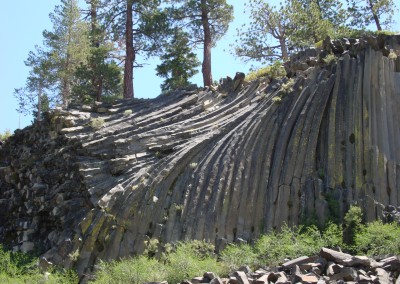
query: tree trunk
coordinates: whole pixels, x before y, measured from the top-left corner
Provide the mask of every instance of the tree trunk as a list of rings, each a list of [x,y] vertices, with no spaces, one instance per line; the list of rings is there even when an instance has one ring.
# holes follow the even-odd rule
[[[100,78],[97,78],[98,82],[97,90],[96,101],[101,101],[102,94],[103,88],[103,75],[101,75]]]
[[[283,60],[287,60],[288,58],[288,52],[285,39],[286,38],[283,37],[279,38],[280,45],[282,57]]]
[[[135,58],[135,51],[133,45],[133,0],[127,0],[126,15],[126,55],[124,71],[124,98],[132,99],[134,98],[133,79],[133,65]]]
[[[374,8],[373,4],[371,0],[368,0],[370,10],[373,16],[373,18],[377,27],[378,32],[379,31],[382,31],[382,27],[381,27],[378,15],[376,13],[373,8]]]
[[[212,44],[211,33],[208,18],[208,9],[206,0],[201,0],[202,18],[202,22],[204,33],[204,51],[202,67],[203,80],[204,86],[211,86],[213,82],[211,68],[211,52]]]
[[[39,82],[38,91],[38,100],[37,117],[37,122],[40,123],[41,121],[42,105],[42,98],[41,100],[42,94],[42,84],[43,83]]]
[[[90,11],[91,21],[91,25],[92,43],[91,41],[92,48],[99,48],[101,43],[100,37],[100,33],[98,25],[98,16],[97,9],[98,11],[99,1],[97,0],[91,0],[90,3],[91,6]],[[92,78],[92,83],[95,89],[96,97],[96,101],[101,101],[102,96],[103,84],[103,75],[95,74],[98,72],[94,72],[94,74]],[[96,64],[99,62],[97,62],[91,61],[91,66],[90,66],[92,70],[96,70],[97,68]]]

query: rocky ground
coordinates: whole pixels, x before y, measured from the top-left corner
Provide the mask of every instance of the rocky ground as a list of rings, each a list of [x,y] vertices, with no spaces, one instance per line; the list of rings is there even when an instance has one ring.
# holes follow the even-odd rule
[[[364,256],[354,256],[338,251],[333,250],[326,248],[322,248],[319,255],[311,256],[303,256],[286,262],[279,267],[259,269],[255,271],[251,271],[250,267],[244,266],[232,273],[229,278],[217,278],[213,272],[205,272],[203,276],[196,277],[190,280],[185,280],[180,284],[196,284],[200,283],[221,284],[267,284],[272,283],[279,284],[302,283],[306,284],[343,283],[374,283],[378,284],[400,283],[400,261],[398,257],[394,256],[375,259]]]

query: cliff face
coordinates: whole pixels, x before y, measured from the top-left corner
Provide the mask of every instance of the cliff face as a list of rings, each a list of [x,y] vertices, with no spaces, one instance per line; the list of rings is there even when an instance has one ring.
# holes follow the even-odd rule
[[[315,219],[322,224],[330,218],[340,219],[352,203],[356,202],[362,206],[367,220],[373,220],[382,213],[375,202],[400,206],[400,60],[387,58],[390,47],[399,54],[400,35],[363,40],[324,41],[324,50],[308,50],[293,57],[286,67],[291,79],[271,80],[266,78],[235,88],[238,82],[228,80],[216,90],[179,91],[171,95],[137,102],[123,101],[112,106],[100,105],[50,113],[44,123],[20,131],[4,145],[0,153],[0,241],[14,244],[15,248],[27,251],[37,248],[47,251],[44,255],[48,260],[69,267],[75,266],[81,274],[100,259],[111,260],[145,250],[145,241],[154,238],[164,243],[187,239],[204,239],[217,244],[238,239],[250,240],[285,223],[297,224]],[[323,60],[331,50],[338,57],[328,64]]]

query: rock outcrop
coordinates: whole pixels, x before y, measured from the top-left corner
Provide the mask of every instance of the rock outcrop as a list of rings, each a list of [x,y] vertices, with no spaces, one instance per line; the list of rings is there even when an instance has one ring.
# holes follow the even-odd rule
[[[279,80],[262,79],[247,83],[225,80],[228,85],[200,90],[183,90],[151,100],[121,101],[113,105],[100,104],[49,113],[43,122],[18,132],[3,145],[0,154],[0,241],[12,244],[17,249],[28,251],[40,248],[48,261],[76,268],[81,275],[99,260],[110,260],[142,252],[148,239],[155,238],[164,243],[187,239],[202,239],[218,244],[242,239],[250,240],[270,230],[279,228],[283,223],[297,224],[314,218],[322,224],[330,217],[340,219],[352,203],[357,202],[364,208],[366,220],[372,220],[382,215],[380,204],[400,206],[400,114],[396,111],[400,104],[400,60],[392,55],[400,50],[400,36],[383,37],[357,40],[325,41],[323,50],[313,49],[299,53],[285,66],[290,77]]]

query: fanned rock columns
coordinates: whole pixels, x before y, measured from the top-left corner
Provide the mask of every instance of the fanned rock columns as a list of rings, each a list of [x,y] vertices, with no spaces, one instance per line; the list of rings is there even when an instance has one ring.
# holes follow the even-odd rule
[[[48,114],[51,131],[47,127],[26,129],[21,133],[39,133],[19,143],[16,137],[5,144],[0,156],[5,165],[0,170],[0,204],[12,202],[12,207],[5,210],[0,235],[3,240],[11,241],[14,235],[22,236],[14,245],[18,248],[42,247],[48,250],[44,255],[47,260],[76,267],[81,275],[99,260],[111,260],[142,252],[148,240],[157,239],[161,244],[189,239],[203,239],[218,244],[242,239],[251,240],[286,223],[291,225],[315,220],[322,224],[330,218],[341,219],[350,205],[356,202],[364,209],[368,221],[380,216],[381,208],[375,204],[400,206],[400,75],[399,60],[387,55],[390,47],[399,54],[399,35],[386,38],[324,42],[325,50],[309,50],[293,57],[287,66],[290,79],[274,80],[263,78],[246,84],[237,90],[232,87],[238,85],[228,80],[217,89],[185,90],[151,100],[125,101],[109,106],[104,104]],[[44,158],[29,164],[29,156],[4,154],[28,151]],[[31,192],[43,192],[36,208],[27,204]],[[49,148],[33,146],[37,135],[50,141]],[[335,53],[337,59],[329,63],[326,57],[328,51]],[[45,171],[48,164],[55,164],[59,170]],[[44,178],[48,173],[61,175],[58,179]],[[70,187],[61,185],[72,180],[75,191]],[[17,223],[15,216],[28,223]],[[74,205],[72,213],[68,203]]]

